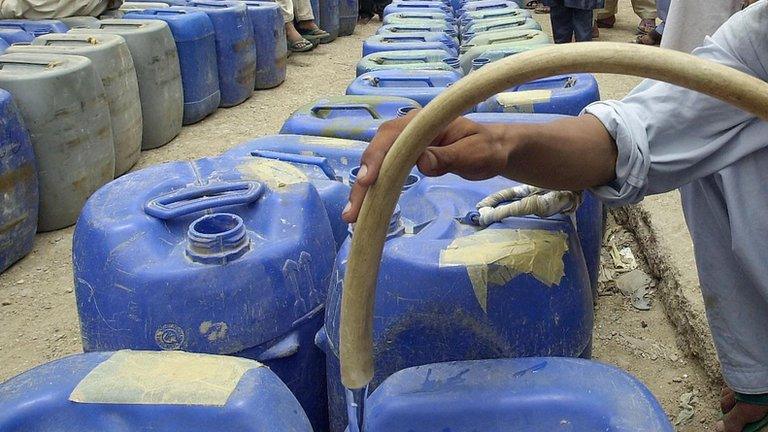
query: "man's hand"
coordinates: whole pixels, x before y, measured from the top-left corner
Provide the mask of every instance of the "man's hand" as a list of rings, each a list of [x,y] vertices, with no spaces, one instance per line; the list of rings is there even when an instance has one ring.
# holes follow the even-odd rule
[[[443,131],[438,136],[418,159],[417,167],[425,176],[440,176],[450,172],[471,180],[483,180],[502,174],[507,164],[508,152],[504,146],[510,140],[504,140],[502,136],[508,128],[495,125],[481,125],[460,116]],[[360,169],[350,195],[350,201],[342,214],[343,219],[350,224],[356,221],[367,190],[377,180],[382,163],[387,153],[404,128],[413,120],[417,110],[412,110],[408,115],[382,124],[377,133],[362,156]]]

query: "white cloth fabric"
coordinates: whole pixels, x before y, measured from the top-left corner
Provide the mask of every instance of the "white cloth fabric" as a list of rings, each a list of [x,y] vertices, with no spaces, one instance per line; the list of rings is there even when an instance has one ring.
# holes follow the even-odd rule
[[[123,0],[0,0],[0,19],[50,19],[63,18],[75,16],[96,16],[101,15],[106,9],[117,9],[123,2]]]
[[[680,189],[685,217],[693,239],[697,266],[708,318],[726,382],[735,391],[752,394],[768,392],[768,239],[768,123],[716,99],[672,85],[646,80],[622,101],[605,101],[590,105],[585,111],[599,118],[616,141],[618,152],[615,183],[592,190],[602,199],[612,204],[638,202],[646,195]],[[761,0],[743,11],[737,13],[693,54],[730,66],[768,81],[768,0]]]
[[[742,7],[742,0],[673,0],[670,5],[664,28],[664,36],[661,43],[662,47],[690,53],[697,47],[702,45],[705,37],[714,34],[717,29]]]
[[[303,21],[314,20],[314,16],[310,0],[275,0],[280,7],[285,23],[292,22],[296,19],[298,21]]]

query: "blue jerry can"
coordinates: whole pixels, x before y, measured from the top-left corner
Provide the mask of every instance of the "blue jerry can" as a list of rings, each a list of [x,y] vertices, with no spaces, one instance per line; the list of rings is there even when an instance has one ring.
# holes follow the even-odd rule
[[[289,164],[267,157],[204,159],[158,165],[125,175],[97,191],[88,201],[80,217],[73,237],[73,262],[76,296],[85,352],[122,349],[177,350],[239,356],[263,361],[283,380],[300,401],[314,426],[321,430],[327,419],[323,353],[313,345],[313,337],[323,323],[324,303],[336,248],[323,203],[303,172]]]
[[[253,140],[240,145],[223,154],[222,157],[255,157],[270,158],[288,163],[303,171],[318,192],[326,210],[338,249],[348,236],[348,225],[339,217],[349,198],[350,187],[347,180],[351,170],[359,165],[362,154],[368,144],[367,142],[325,137],[304,135],[274,135]]]
[[[168,9],[149,9],[138,11],[132,11],[124,15],[123,19],[156,19],[164,21],[168,24],[173,35],[179,59],[184,97],[184,107],[183,124],[188,125],[199,121],[217,110],[221,98],[217,64],[213,60],[216,54],[215,35],[214,29],[210,19],[205,13],[198,11]]]
[[[391,69],[408,70],[440,70],[461,72],[459,58],[449,55],[443,50],[437,50],[431,49],[426,50],[387,51],[375,52],[364,57],[356,64],[356,75],[359,76],[365,73],[374,71]]]
[[[20,43],[24,44],[29,43],[35,38],[32,34],[18,28],[0,28],[0,38],[9,45],[11,44]]]
[[[478,11],[503,10],[510,9],[520,9],[519,5],[513,1],[505,0],[483,0],[479,1],[474,1],[466,2],[457,10],[457,15],[461,15],[465,12]]]
[[[444,50],[448,56],[454,57],[458,57],[458,44],[455,43],[455,39],[444,33],[433,32],[435,33],[406,34],[398,35],[387,34],[370,36],[364,41],[362,55],[366,56],[375,52],[390,51],[431,50]]]
[[[363,430],[371,432],[411,432],[417,424],[419,432],[508,432],[596,431],[613,432],[671,432],[675,431],[659,403],[645,386],[635,378],[616,367],[580,359],[556,358],[523,358],[457,362],[430,364],[402,370],[389,377],[367,400]],[[424,350],[432,349],[433,345],[417,347]]]
[[[38,185],[35,157],[29,134],[25,128],[20,114],[9,92],[0,89],[0,151],[0,206],[3,210],[0,214],[0,273],[30,252],[32,248],[37,227],[38,209],[39,204]]]
[[[30,42],[34,37],[50,33],[65,33],[70,29],[67,25],[60,21],[56,20],[37,20],[15,19],[4,19],[0,21],[0,30],[21,30],[32,36],[27,41],[19,32],[15,33],[19,40],[8,41],[10,44],[18,42]],[[5,33],[10,36],[12,33]]]
[[[599,273],[602,242],[604,232],[605,212],[602,202],[589,192],[585,191],[581,205],[576,213],[576,218],[580,242],[589,274],[593,294],[597,294],[597,285]],[[565,118],[566,116],[550,114],[487,113],[474,113],[465,115],[469,119],[481,123],[543,123]]]
[[[384,17],[382,21],[384,25],[388,24],[409,23],[431,21],[435,21],[439,22],[443,21],[449,23],[454,24],[455,20],[452,14],[441,10],[442,11],[412,11],[394,12]]]
[[[244,2],[247,6],[248,15],[253,28],[256,50],[256,89],[266,89],[275,87],[284,82],[286,74],[287,50],[285,28],[282,14],[278,5],[270,1],[254,1],[250,0]]]
[[[380,70],[364,74],[356,78],[349,86],[345,93],[349,95],[366,95],[407,97],[425,106],[444,90],[462,77],[458,72],[452,71],[424,70],[402,70],[393,69],[389,70]]]
[[[353,34],[357,23],[358,18],[359,4],[358,0],[339,0],[339,36],[348,36]]]
[[[385,121],[397,118],[399,109],[420,108],[419,104],[412,100],[400,97],[380,96],[335,96],[320,99],[303,106],[294,112],[284,123],[280,133],[331,137],[364,141],[370,141],[373,137],[381,124]]]
[[[334,40],[339,36],[340,15],[339,17],[340,9],[340,0],[318,0],[319,9],[315,14],[318,26],[330,34],[329,42]]]
[[[152,3],[158,3],[156,2],[168,4],[170,6],[185,6],[189,4],[191,0],[190,1],[186,0],[130,0],[131,2]]]
[[[230,357],[176,352],[116,351],[73,355],[39,366],[0,384],[0,430],[8,432],[76,431],[81,432],[128,431],[175,432],[179,431],[200,432],[229,431],[252,432],[290,431],[312,432],[309,421],[293,395],[270,369],[255,361]]]
[[[474,22],[481,21],[510,18],[521,17],[531,18],[532,14],[529,10],[523,9],[506,8],[504,9],[478,10],[465,12],[460,20],[462,27],[470,24]]]
[[[518,29],[527,30],[542,30],[541,25],[531,17],[512,17],[510,18],[504,18],[488,20],[480,20],[470,21],[470,24],[462,26],[462,33],[468,38],[469,38],[478,33],[493,31],[510,30]]]
[[[402,195],[384,247],[375,300],[376,314],[373,331],[376,372],[371,385],[372,390],[392,374],[407,367],[445,361],[534,356],[590,356],[593,318],[593,298],[583,254],[570,216],[510,218],[482,229],[464,220],[482,198],[515,184],[501,177],[479,182],[470,182],[453,175],[436,178],[420,178],[412,174]],[[316,340],[326,353],[332,431],[342,431],[347,419],[338,363],[339,317],[343,281],[350,243],[349,239],[339,251],[328,295],[325,326]]]
[[[236,106],[248,99],[252,94],[255,87],[256,71],[256,54],[253,30],[247,14],[247,9],[244,3],[232,1],[197,0],[189,2],[189,6],[183,7],[175,6],[171,8],[184,10],[205,12],[209,16],[215,31],[215,40],[221,98],[220,107],[226,107]]]
[[[454,25],[447,22],[434,20],[430,20],[412,23],[402,24],[393,24],[383,25],[377,30],[376,34],[380,35],[393,34],[406,34],[430,32],[428,33],[442,32],[453,38],[458,44],[457,33]]]
[[[538,80],[514,87],[507,92],[500,93],[479,104],[476,108],[478,112],[547,113],[552,114],[577,115],[589,104],[600,100],[598,83],[592,74],[573,74],[571,75],[561,75]]]
[[[437,1],[424,1],[420,2],[412,1],[414,2],[400,3],[390,3],[385,7],[383,12],[384,16],[394,13],[401,12],[424,12],[437,13],[441,12],[446,13],[452,16],[453,12],[450,6],[448,6],[441,2]]]

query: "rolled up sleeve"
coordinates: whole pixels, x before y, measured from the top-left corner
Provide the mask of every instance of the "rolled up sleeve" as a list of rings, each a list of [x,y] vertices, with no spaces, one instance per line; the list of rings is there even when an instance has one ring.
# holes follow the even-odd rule
[[[615,141],[618,151],[615,182],[591,189],[593,193],[609,205],[620,205],[639,202],[646,195],[666,192],[716,172],[752,153],[768,146],[768,124],[741,110],[711,97],[669,84],[646,79],[622,101],[605,101],[592,104],[583,111],[601,121]],[[768,2],[764,1],[734,16],[711,38],[707,39],[704,46],[694,51],[695,55],[726,65],[766,80],[766,65],[768,60]],[[746,127],[757,123],[758,127]]]

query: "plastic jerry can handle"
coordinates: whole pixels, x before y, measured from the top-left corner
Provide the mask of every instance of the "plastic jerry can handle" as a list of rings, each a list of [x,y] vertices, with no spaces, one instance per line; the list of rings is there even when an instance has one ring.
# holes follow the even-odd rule
[[[526,22],[523,20],[518,20],[520,21],[515,21],[504,23],[489,25],[486,27],[486,31],[491,31],[494,29],[503,29],[513,27],[518,27],[524,24]]]
[[[428,85],[426,87],[435,87],[435,86],[430,77],[407,77],[375,77],[369,81],[373,87],[379,87],[379,84],[383,82],[422,82]]]
[[[337,110],[341,111],[346,110],[355,110],[366,111],[374,119],[378,119],[380,118],[376,112],[367,104],[320,104],[312,107],[312,114],[316,116],[321,118],[325,118],[326,116],[319,115],[321,111],[333,111]]]
[[[427,42],[425,37],[413,36],[408,36],[404,36],[390,37],[386,36],[382,38],[382,42],[389,43],[399,43],[422,42]]]
[[[489,5],[484,5],[476,7],[475,11],[476,10],[480,10],[493,9],[500,9],[500,5],[496,4],[493,4]]]
[[[391,60],[396,61],[404,61],[428,63],[429,59],[424,56],[416,56],[410,57],[406,56],[394,58],[384,56],[378,57],[378,61],[374,60],[376,63],[383,64],[386,62]]]
[[[241,182],[225,182],[210,184],[202,186],[196,185],[190,185],[183,189],[166,194],[147,201],[144,206],[145,213],[158,219],[167,220],[214,208],[236,205],[249,204],[259,199],[263,193],[263,185],[254,181],[243,181]]]
[[[299,351],[300,346],[298,333],[294,331],[268,348],[260,354],[258,356],[256,360],[262,362],[270,361],[289,357],[295,354]]]
[[[321,169],[326,176],[331,180],[339,180],[335,172],[329,163],[327,158],[323,157],[281,152],[261,150],[251,152],[251,156],[272,159],[284,162],[300,164],[313,165]]]
[[[524,34],[524,35],[508,37],[495,38],[489,39],[489,44],[495,44],[500,43],[513,42],[523,40],[528,40],[533,38],[534,36],[530,34]]]

